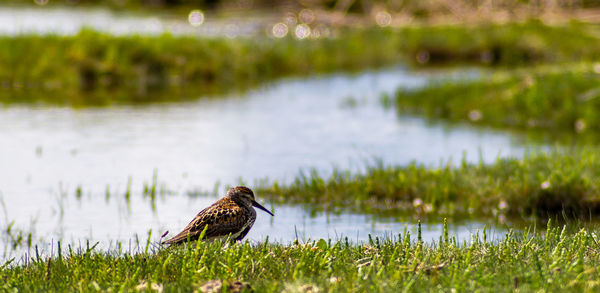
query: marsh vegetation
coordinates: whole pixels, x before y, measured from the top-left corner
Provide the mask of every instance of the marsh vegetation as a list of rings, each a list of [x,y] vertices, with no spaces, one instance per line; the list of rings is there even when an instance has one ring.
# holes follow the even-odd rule
[[[594,3],[566,1],[507,1],[493,12],[479,1],[453,1],[458,6],[435,5],[434,1],[406,1],[402,7],[378,1],[311,1],[313,5],[285,15],[250,37],[228,36],[209,37],[190,34],[118,35],[86,28],[74,34],[20,34],[0,36],[0,135],[0,160],[15,166],[1,169],[0,201],[4,212],[1,244],[6,252],[0,264],[0,288],[9,291],[199,290],[211,280],[258,291],[437,291],[441,290],[598,291],[598,236],[595,229],[600,209],[600,163],[598,159],[600,25],[583,16],[595,11]],[[167,229],[175,229],[218,195],[221,188],[238,183],[251,185],[265,205],[275,207],[276,221],[258,223],[248,241],[230,245],[200,242],[177,247],[162,247],[156,243]],[[168,6],[172,14],[203,13],[181,1],[129,1],[126,6],[150,10]],[[203,1],[209,12],[226,8],[232,1]],[[100,5],[94,1],[83,1],[84,8]],[[254,1],[259,8],[271,1]],[[342,12],[344,21],[332,21]],[[43,7],[48,1],[34,1]]]
[[[540,63],[575,62],[595,60],[600,52],[599,26],[592,24],[575,22],[560,26],[548,25],[535,21],[522,23],[490,24],[467,28],[455,25],[393,28],[328,28],[323,32],[302,40],[289,36],[282,38],[264,36],[251,39],[241,38],[234,39],[163,35],[157,36],[115,36],[90,30],[84,30],[73,36],[43,35],[0,36],[0,82],[3,88],[0,98],[4,103],[32,103],[63,104],[77,106],[123,104],[192,100],[202,96],[247,89],[272,80],[288,76],[301,76],[338,71],[355,71],[387,66],[404,62],[418,67],[445,64],[478,64],[486,66],[513,67]],[[43,53],[35,48],[44,47]]]
[[[444,229],[436,243],[428,244],[423,242],[420,233],[400,232],[392,238],[373,238],[362,244],[352,243],[347,239],[310,241],[287,244],[269,243],[268,239],[257,243],[239,243],[223,249],[220,242],[207,243],[201,242],[177,247],[163,248],[148,246],[130,250],[119,248],[109,251],[97,251],[92,244],[78,247],[64,246],[52,257],[33,254],[18,262],[9,261],[0,266],[1,288],[5,290],[72,290],[95,291],[118,290],[157,290],[161,291],[198,290],[211,280],[223,280],[224,287],[242,285],[247,290],[270,292],[319,290],[336,292],[361,291],[395,292],[402,290],[409,292],[436,291],[442,288],[463,291],[485,290],[560,291],[566,290],[582,292],[595,291],[598,287],[598,236],[593,228],[579,230],[565,226],[561,228],[549,223],[546,229],[511,232],[499,239],[490,239],[485,230],[472,236],[470,241],[458,241]]]

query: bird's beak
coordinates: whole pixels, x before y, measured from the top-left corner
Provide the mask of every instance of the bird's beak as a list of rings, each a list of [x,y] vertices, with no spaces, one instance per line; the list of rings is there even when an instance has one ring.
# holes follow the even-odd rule
[[[268,210],[257,202],[253,200],[252,203],[253,206],[258,208],[266,212],[272,216],[274,216],[273,213]]]

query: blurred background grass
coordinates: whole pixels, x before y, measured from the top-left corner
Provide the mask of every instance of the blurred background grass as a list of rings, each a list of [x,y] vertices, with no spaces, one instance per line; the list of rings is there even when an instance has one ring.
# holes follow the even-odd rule
[[[102,105],[118,103],[144,103],[169,100],[164,94],[171,92],[183,93],[170,96],[175,101],[195,98],[237,89],[245,89],[277,78],[338,71],[355,71],[404,63],[419,67],[463,64],[508,67],[520,67],[538,64],[597,61],[600,50],[600,26],[575,21],[562,26],[546,25],[536,20],[522,23],[494,24],[465,27],[456,25],[436,26],[412,26],[397,28],[336,28],[332,37],[322,38],[298,39],[291,36],[280,38],[267,37],[245,38],[178,36],[167,34],[156,36],[117,36],[86,29],[73,36],[26,34],[11,36],[0,36],[0,84],[4,89],[0,94],[0,100],[6,103],[46,102],[51,104],[90,105]]]

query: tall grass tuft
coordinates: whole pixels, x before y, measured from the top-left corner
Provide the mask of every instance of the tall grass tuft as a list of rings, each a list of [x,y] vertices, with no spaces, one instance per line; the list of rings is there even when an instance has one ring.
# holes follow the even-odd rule
[[[541,217],[588,217],[600,213],[600,169],[600,159],[597,148],[585,148],[573,150],[536,151],[528,153],[522,158],[500,158],[490,164],[471,164],[464,162],[458,165],[449,164],[434,168],[413,163],[407,166],[387,166],[381,165],[369,167],[365,173],[353,175],[346,172],[334,172],[332,176],[325,178],[314,172],[309,175],[300,175],[291,184],[283,185],[276,183],[257,188],[257,193],[276,202],[306,204],[308,209],[329,211],[350,210],[367,213],[416,215],[422,218],[432,217],[439,220],[443,217],[489,217],[501,219],[536,216]]]

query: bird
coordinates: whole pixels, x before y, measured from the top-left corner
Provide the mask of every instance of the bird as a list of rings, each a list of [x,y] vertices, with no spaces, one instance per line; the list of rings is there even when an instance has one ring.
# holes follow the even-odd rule
[[[247,234],[255,222],[256,214],[254,207],[259,208],[274,217],[274,214],[255,201],[255,197],[253,192],[250,188],[243,186],[237,186],[228,189],[226,196],[220,199],[208,207],[199,212],[187,226],[179,233],[173,237],[163,242],[163,244],[178,244],[190,241],[198,240],[202,232],[206,229],[206,231],[203,239],[210,241],[220,239],[228,239],[238,241],[242,240]]]

